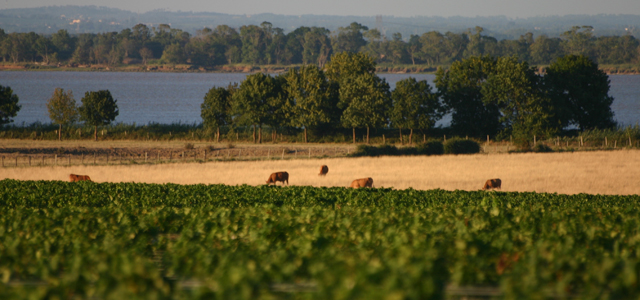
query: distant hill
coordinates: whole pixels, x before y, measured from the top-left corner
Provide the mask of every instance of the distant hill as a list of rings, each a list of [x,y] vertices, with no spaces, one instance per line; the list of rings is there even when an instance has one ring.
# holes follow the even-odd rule
[[[48,7],[0,10],[0,27],[8,33],[15,32],[35,32],[41,34],[54,33],[61,29],[65,29],[71,33],[95,33],[124,30],[142,22],[150,27],[165,23],[193,34],[204,27],[214,28],[219,25],[226,25],[237,28],[243,25],[258,25],[265,21],[272,23],[274,27],[282,28],[286,33],[302,26],[313,26],[324,27],[332,31],[342,26],[347,26],[352,22],[357,22],[370,28],[378,28],[389,37],[398,31],[406,39],[412,34],[420,34],[430,31],[450,32],[461,33],[477,26],[485,28],[483,34],[500,39],[515,39],[529,31],[537,35],[545,34],[551,37],[555,37],[575,26],[589,25],[594,27],[594,35],[599,36],[625,35],[629,34],[637,36],[640,32],[640,15],[576,15],[517,18],[513,19],[504,16],[484,17],[404,17],[382,16],[382,22],[377,24],[375,16],[285,15],[268,14],[246,15],[233,15],[209,12],[177,12],[157,10],[139,14],[134,12],[112,8],[91,6],[52,6]]]

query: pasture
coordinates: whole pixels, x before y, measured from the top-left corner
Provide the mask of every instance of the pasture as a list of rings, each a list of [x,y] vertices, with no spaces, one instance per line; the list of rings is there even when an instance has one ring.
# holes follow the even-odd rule
[[[95,166],[91,165],[47,167],[0,168],[0,179],[39,180],[67,180],[70,173],[88,175],[96,182],[131,182],[152,183],[254,185],[263,185],[272,172],[287,171],[290,175],[290,185],[324,187],[347,187],[356,178],[373,177],[375,187],[385,187],[399,189],[411,188],[421,190],[437,189],[478,191],[489,178],[502,178],[502,191],[524,191],[570,194],[580,193],[622,195],[640,194],[640,150],[617,150],[550,153],[529,153],[390,157],[335,158],[191,163]],[[317,176],[320,165],[327,165],[330,172],[325,176]]]

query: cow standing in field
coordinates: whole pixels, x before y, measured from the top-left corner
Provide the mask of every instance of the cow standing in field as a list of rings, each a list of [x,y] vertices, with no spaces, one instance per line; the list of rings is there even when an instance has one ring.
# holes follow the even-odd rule
[[[497,178],[495,179],[490,179],[486,181],[482,189],[482,190],[495,189],[500,189],[501,191],[501,180]]]
[[[326,165],[322,165],[320,169],[320,171],[318,175],[321,176],[325,176],[328,172],[328,167]]]
[[[370,177],[366,178],[363,178],[354,180],[349,187],[354,188],[369,187],[373,187],[373,179]]]
[[[284,184],[284,183],[288,184],[288,182],[289,174],[285,171],[281,171],[283,172],[278,172],[272,173],[266,182],[267,185],[272,183],[275,184],[279,181],[283,182],[283,186]]]
[[[69,176],[70,182],[85,181],[92,181],[88,175],[82,175],[70,174]]]

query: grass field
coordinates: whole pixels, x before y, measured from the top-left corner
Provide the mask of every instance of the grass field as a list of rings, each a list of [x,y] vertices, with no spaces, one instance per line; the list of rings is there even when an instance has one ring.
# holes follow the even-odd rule
[[[486,179],[501,178],[503,183],[502,191],[528,191],[570,194],[584,193],[597,194],[617,194],[621,195],[640,194],[638,179],[640,175],[640,151],[634,150],[551,153],[495,154],[359,158],[302,159],[277,161],[187,163],[114,166],[85,166],[12,168],[0,169],[0,179],[41,180],[68,180],[69,173],[90,175],[95,182],[135,182],[192,184],[196,183],[237,185],[242,184],[257,185],[264,184],[270,173],[277,171],[289,171],[291,185],[329,186],[348,186],[353,179],[372,176],[375,187],[391,187],[399,189],[413,188],[422,190],[439,188],[449,190],[479,190]],[[317,177],[321,164],[329,165],[329,174],[325,177]]]

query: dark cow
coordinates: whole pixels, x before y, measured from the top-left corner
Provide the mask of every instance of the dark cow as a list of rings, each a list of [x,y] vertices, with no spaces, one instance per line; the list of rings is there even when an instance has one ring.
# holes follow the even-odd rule
[[[482,190],[495,189],[500,189],[501,191],[501,180],[497,178],[495,179],[490,179],[486,181],[482,189]]]
[[[279,181],[283,182],[283,186],[284,184],[284,183],[288,184],[288,182],[289,174],[285,171],[281,171],[283,172],[276,172],[271,174],[266,182],[266,184],[271,184],[271,183],[275,184]]]
[[[328,172],[328,167],[326,165],[322,165],[320,169],[320,171],[318,175],[321,176],[325,176]]]
[[[70,182],[85,181],[92,181],[88,175],[82,175],[70,174],[69,176]]]
[[[366,178],[363,178],[354,180],[349,187],[354,188],[369,187],[373,187],[373,179],[370,177]]]

